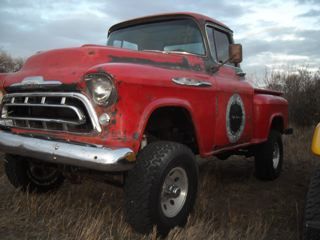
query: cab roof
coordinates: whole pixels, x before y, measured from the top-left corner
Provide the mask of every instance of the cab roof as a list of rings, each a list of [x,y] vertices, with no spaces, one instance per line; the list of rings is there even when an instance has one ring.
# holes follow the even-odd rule
[[[227,29],[232,32],[232,31],[229,27],[222,23],[214,19],[204,15],[196,13],[190,12],[176,12],[174,13],[170,13],[153,15],[137,18],[131,19],[114,25],[109,29],[108,34],[116,30],[130,26],[139,24],[147,22],[151,22],[165,20],[182,17],[180,18],[187,17],[192,18],[197,22],[201,24],[202,23],[210,22],[212,23],[220,26]]]

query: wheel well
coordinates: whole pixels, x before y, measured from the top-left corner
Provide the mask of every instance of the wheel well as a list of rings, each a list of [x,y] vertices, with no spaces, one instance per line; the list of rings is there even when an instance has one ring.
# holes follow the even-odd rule
[[[275,116],[277,117],[274,117],[271,124],[271,128],[270,130],[274,129],[275,130],[280,131],[278,132],[283,133],[284,127],[283,118],[279,116]]]
[[[162,107],[157,109],[151,114],[144,132],[148,143],[161,140],[173,141],[181,143],[187,146],[196,154],[199,153],[197,140],[193,123],[190,113],[185,108],[181,107]]]

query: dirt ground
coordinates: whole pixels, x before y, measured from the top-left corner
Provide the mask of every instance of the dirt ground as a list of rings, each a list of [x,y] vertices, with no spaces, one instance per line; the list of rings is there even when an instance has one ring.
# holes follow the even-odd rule
[[[270,182],[264,182],[257,180],[254,176],[254,160],[237,157],[224,161],[213,159],[202,164],[200,168],[200,187],[195,208],[185,228],[176,228],[169,233],[167,239],[291,239],[300,239],[304,201],[310,175],[319,160],[310,154],[310,143],[313,129],[295,129],[295,135],[284,138],[285,152],[284,167],[282,175],[277,180]],[[72,185],[67,181],[60,190],[54,193],[38,195],[21,193],[10,185],[5,175],[1,164],[0,171],[0,239],[142,239],[160,239],[155,232],[144,236],[135,233],[124,221],[122,204],[124,196],[123,189],[101,183],[97,183],[89,180],[80,185]]]

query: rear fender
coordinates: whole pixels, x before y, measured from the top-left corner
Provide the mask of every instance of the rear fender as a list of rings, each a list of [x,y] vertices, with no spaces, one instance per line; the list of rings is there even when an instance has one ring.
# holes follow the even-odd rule
[[[272,129],[276,129],[278,130],[282,133],[283,133],[285,128],[284,125],[284,115],[281,113],[275,113],[271,115],[269,123],[269,128],[268,126],[269,131],[268,134]],[[279,120],[278,119],[282,122],[280,122],[281,125],[279,126],[275,125],[275,122]]]
[[[254,96],[254,132],[253,137],[256,142],[262,142],[267,140],[269,133],[273,126],[274,119],[281,119],[281,127],[280,131],[283,132],[288,126],[288,102],[283,98],[279,96],[275,96],[263,94],[259,94]]]

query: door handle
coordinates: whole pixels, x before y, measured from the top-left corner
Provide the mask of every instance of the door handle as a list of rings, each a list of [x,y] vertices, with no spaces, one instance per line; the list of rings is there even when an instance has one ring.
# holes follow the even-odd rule
[[[190,86],[203,87],[208,87],[212,86],[212,83],[206,81],[195,79],[184,77],[178,77],[176,78],[172,78],[172,81],[177,84],[180,85]]]

